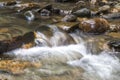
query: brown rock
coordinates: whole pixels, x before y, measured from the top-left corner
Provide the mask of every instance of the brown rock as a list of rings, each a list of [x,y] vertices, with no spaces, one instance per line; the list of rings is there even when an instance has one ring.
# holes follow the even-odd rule
[[[38,62],[35,63],[34,61],[34,63],[26,61],[12,60],[1,60],[0,63],[0,70],[1,70],[15,74],[20,74],[24,72],[24,69],[32,67],[39,68],[41,67],[41,63],[36,63]]]
[[[68,32],[70,32],[77,28],[78,28],[79,24],[78,22],[60,22],[56,24],[55,25],[64,30]]]
[[[23,46],[23,44],[30,44],[30,46],[26,46],[26,48],[28,48],[32,46],[33,46],[33,44],[35,37],[34,32],[29,32],[27,33],[22,36],[21,34],[21,36],[11,37],[7,39],[5,38],[4,37],[2,41],[0,41],[0,53],[2,53],[13,50],[17,48],[19,48]]]
[[[120,32],[111,32],[107,34],[109,36],[113,38],[117,38],[120,39]]]
[[[109,26],[109,25],[108,21],[102,18],[97,18],[93,19],[90,19],[84,20],[80,23],[79,28],[84,32],[96,34],[100,34],[106,32],[108,30]]]

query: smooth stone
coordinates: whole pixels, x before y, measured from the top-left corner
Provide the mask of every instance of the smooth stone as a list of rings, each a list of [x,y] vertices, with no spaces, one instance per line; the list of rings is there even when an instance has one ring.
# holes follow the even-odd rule
[[[120,12],[116,13],[113,13],[101,16],[104,18],[109,20],[110,19],[120,19]]]
[[[91,11],[90,10],[86,8],[81,8],[83,9],[78,10],[75,12],[73,12],[73,14],[79,17],[91,17]]]
[[[79,24],[78,22],[60,22],[58,23],[54,24],[65,31],[70,32],[71,32],[76,29],[78,28]]]
[[[62,20],[62,21],[67,22],[75,22],[77,19],[78,18],[74,15],[66,15]]]

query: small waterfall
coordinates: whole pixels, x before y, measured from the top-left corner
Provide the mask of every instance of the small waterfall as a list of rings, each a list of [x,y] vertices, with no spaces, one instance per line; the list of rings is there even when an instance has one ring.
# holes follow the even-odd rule
[[[37,46],[27,49],[18,49],[7,53],[7,54],[16,56],[17,59],[20,59],[34,61],[39,61],[43,63],[45,66],[47,63],[47,67],[48,65],[52,65],[52,67],[58,65],[62,66],[63,64],[63,63],[69,66],[76,68],[83,68],[85,72],[83,74],[83,80],[119,80],[120,76],[120,63],[118,58],[113,54],[109,54],[109,52],[105,51],[104,51],[97,55],[92,54],[89,50],[88,52],[88,46],[87,48],[86,43],[80,36],[80,35],[74,33],[68,34],[64,33],[54,26],[52,27],[53,33],[53,35],[49,38],[45,35],[40,32],[37,32],[37,37],[35,41],[37,45]],[[40,71],[49,71],[50,73],[50,69],[47,70],[43,69],[45,70],[40,69]],[[70,43],[71,41],[69,40],[75,40],[73,41],[77,44]],[[68,41],[67,45],[64,45],[66,41]],[[39,76],[38,74],[37,78]],[[51,73],[52,75],[52,70]],[[73,80],[75,79],[70,79]],[[74,75],[76,75],[75,73]]]

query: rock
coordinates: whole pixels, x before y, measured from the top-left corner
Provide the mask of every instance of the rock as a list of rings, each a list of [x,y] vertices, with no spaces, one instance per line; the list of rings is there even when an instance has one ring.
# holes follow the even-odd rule
[[[120,39],[120,33],[118,32],[111,32],[105,35],[112,37],[110,38],[113,38]]]
[[[110,10],[110,6],[109,5],[105,5],[101,7],[100,7],[97,13],[98,14],[104,13],[108,13]]]
[[[115,7],[119,12],[120,10],[120,3],[119,3],[115,5]]]
[[[44,25],[40,26],[34,31],[38,32],[36,33],[36,37],[35,41],[38,46],[50,46],[48,47],[55,46],[60,46],[72,44],[75,44],[75,42],[72,37],[68,34],[62,29],[57,26],[57,24],[52,24],[54,25]]]
[[[86,7],[86,2],[82,1],[78,1],[75,5],[74,7],[73,5],[72,12],[72,13],[77,11],[78,10],[79,10]]]
[[[68,32],[71,32],[77,28],[78,28],[79,24],[78,22],[58,22],[60,23],[56,23],[55,25],[64,30]]]
[[[0,3],[0,7],[11,6],[13,6],[17,4],[18,3],[14,0],[9,1],[1,2]]]
[[[14,60],[1,60],[0,63],[0,69],[1,71],[5,71],[9,73],[15,74],[19,74],[24,73],[24,69],[32,67],[36,68],[40,68],[41,67],[41,63],[33,62],[35,63],[26,61]]]
[[[107,45],[107,41],[105,36],[98,35],[96,36],[91,36],[93,37],[88,36],[85,40],[87,43],[86,42],[87,50],[88,51],[90,51],[87,53],[91,53],[97,55],[95,54],[100,54],[101,52],[107,50],[105,51],[109,50],[109,47]]]
[[[41,8],[37,10],[38,14],[39,12],[40,14],[43,9],[50,11],[52,11],[53,7],[52,8],[52,4],[41,4]]]
[[[99,34],[104,33],[108,30],[109,26],[109,25],[108,21],[102,18],[93,18],[95,19],[90,19],[84,20],[80,23],[79,28],[84,32],[95,34]]]
[[[119,52],[120,52],[120,39],[115,39],[117,40],[111,40],[108,44],[111,49],[114,49],[114,51]]]
[[[18,4],[14,7],[18,9],[16,10],[19,12],[25,12],[33,9],[37,9],[41,7],[40,4],[36,3],[26,3],[22,4]]]
[[[25,18],[29,21],[33,21],[35,18],[35,16],[32,11],[28,11],[24,13]]]
[[[73,14],[79,17],[91,17],[91,11],[89,9],[85,8],[78,10],[75,12],[73,12]]]
[[[62,21],[67,22],[75,22],[77,19],[78,18],[74,15],[66,15],[62,20]]]
[[[120,31],[120,27],[118,23],[118,25],[116,24],[117,25],[111,24],[109,30],[111,32],[119,32]]]
[[[18,3],[15,1],[7,1],[9,2],[5,2],[4,5],[7,6],[16,5]]]
[[[116,13],[113,13],[101,16],[104,18],[107,19],[120,19],[120,12]]]
[[[72,2],[70,1],[75,2],[79,0],[77,0],[55,0],[55,2]]]
[[[41,10],[41,11],[40,15],[43,16],[50,16],[51,14],[51,12],[49,10],[45,9]]]
[[[56,8],[53,8],[52,11],[52,13],[59,15],[60,15],[60,9]]]
[[[26,28],[22,28],[22,26],[20,29],[16,27],[17,28],[11,27],[6,28],[8,27],[4,28],[1,28],[0,33],[0,38],[1,36],[0,43],[0,53],[2,53],[13,50],[17,48],[23,47],[21,46],[24,44],[33,43],[35,38],[34,32],[30,32],[29,29],[27,32]]]

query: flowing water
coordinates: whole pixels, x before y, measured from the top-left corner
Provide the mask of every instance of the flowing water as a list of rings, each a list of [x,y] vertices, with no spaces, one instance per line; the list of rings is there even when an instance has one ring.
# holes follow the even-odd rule
[[[86,42],[81,36],[83,34],[79,33],[80,34],[74,33],[66,35],[65,34],[65,33],[57,31],[55,26],[54,25],[50,25],[55,29],[53,36],[51,38],[47,38],[45,35],[40,32],[37,33],[37,37],[35,41],[37,42],[37,46],[29,49],[18,49],[7,53],[5,54],[14,55],[15,58],[14,59],[20,60],[24,60],[36,62],[41,62],[43,66],[39,69],[27,69],[25,70],[25,74],[23,75],[18,76],[6,74],[0,74],[3,76],[7,76],[8,79],[13,80],[30,80],[28,79],[35,80],[119,80],[120,76],[120,64],[119,60],[112,52],[108,51],[103,51],[97,55],[93,54],[92,53],[87,47]],[[66,45],[64,45],[64,41],[65,41],[67,36],[71,36],[71,38],[76,42]],[[47,46],[49,45],[46,43],[48,43],[52,46]],[[39,46],[41,44],[44,46]],[[38,37],[41,36],[42,38]],[[69,40],[71,40],[70,38]],[[60,44],[62,45],[59,45]]]
[[[11,74],[4,72],[0,72],[0,78],[10,80],[119,80],[120,78],[120,63],[119,58],[115,56],[114,52],[109,50],[105,49],[102,51],[94,51],[97,50],[98,46],[96,48],[94,41],[90,44],[88,44],[88,40],[86,39],[92,40],[90,39],[96,40],[96,37],[91,37],[82,33],[79,33],[79,31],[77,31],[73,33],[67,33],[61,30],[54,25],[48,25],[48,29],[49,27],[50,31],[44,33],[44,30],[40,31],[42,29],[37,30],[36,33],[37,38],[35,40],[36,46],[28,49],[23,49],[21,48],[5,53],[6,54],[13,57],[14,60],[22,60],[34,62],[39,62],[43,65],[39,68],[28,68],[24,70],[24,74],[17,75]],[[45,22],[41,20],[39,24],[39,20],[34,22],[28,22],[28,21],[17,16],[13,17],[13,15],[4,14],[4,16],[1,11],[0,13],[0,18],[1,18],[3,22],[0,23],[0,25],[5,26],[6,24],[6,22],[8,22],[7,25],[11,25],[17,27],[21,27],[21,26],[25,27],[30,30],[34,28],[41,23],[41,24],[45,24]],[[70,4],[67,4],[67,8],[69,5]],[[49,20],[46,21],[49,22]],[[96,42],[97,43],[100,41]],[[16,21],[17,19],[17,23]]]

